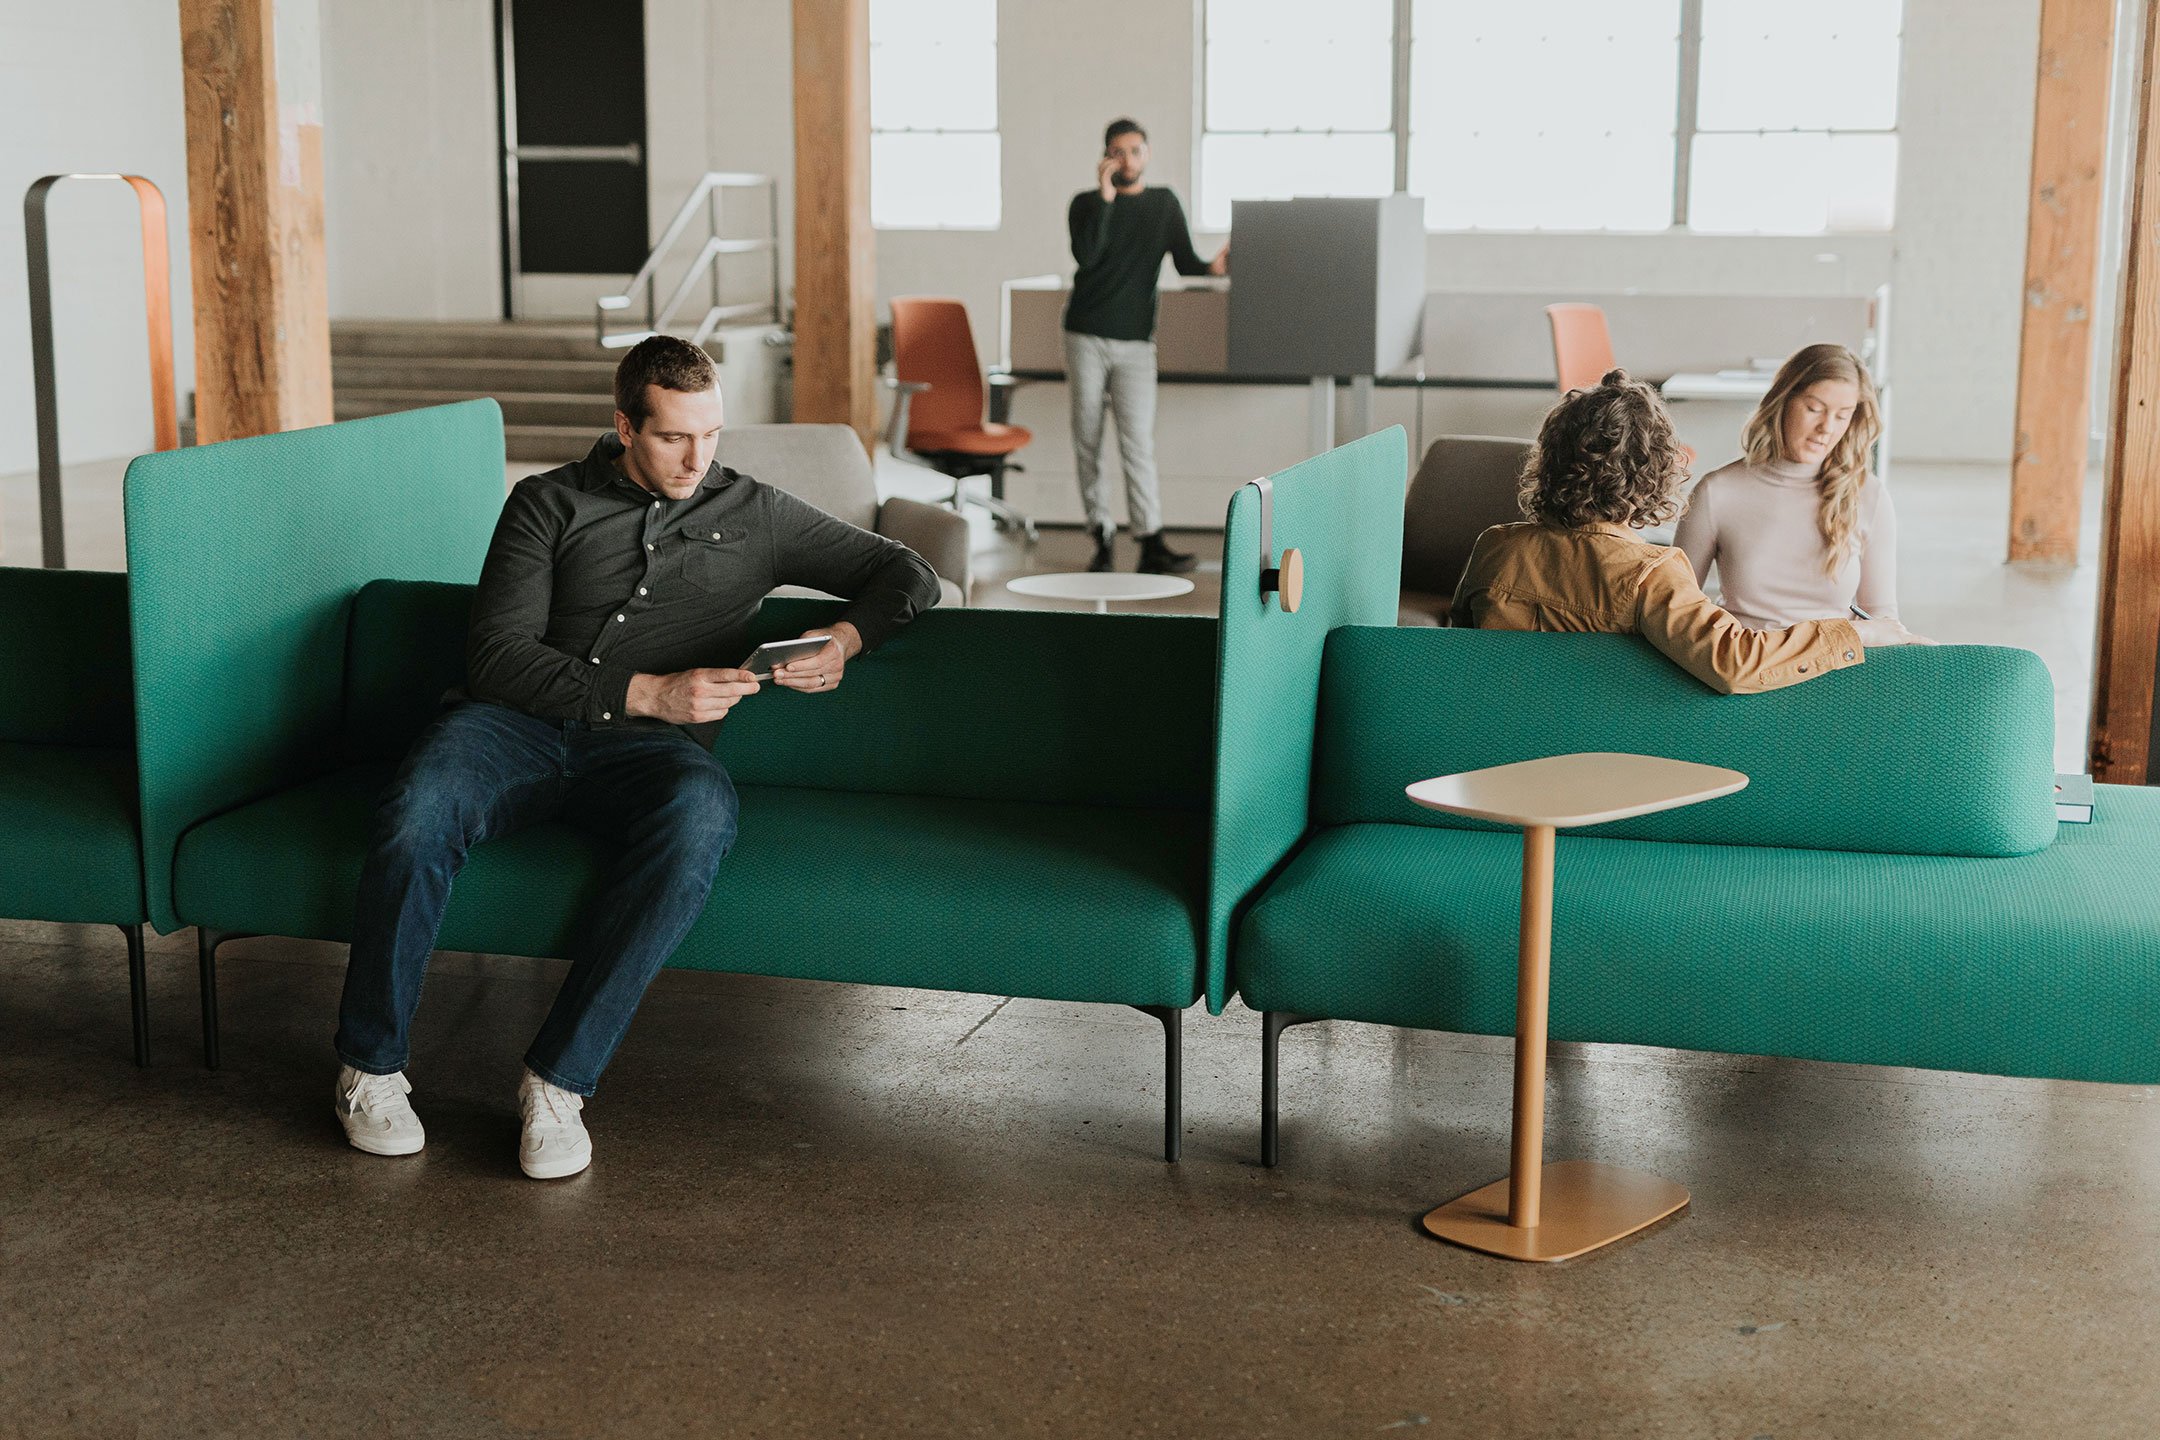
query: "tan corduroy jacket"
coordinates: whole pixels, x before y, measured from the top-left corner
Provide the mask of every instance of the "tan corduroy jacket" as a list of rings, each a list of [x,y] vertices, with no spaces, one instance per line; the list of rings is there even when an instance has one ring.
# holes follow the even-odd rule
[[[1703,593],[1682,550],[1652,545],[1622,526],[1602,523],[1572,530],[1525,522],[1491,527],[1479,537],[1453,600],[1450,623],[1464,627],[1530,631],[1636,633],[1699,680],[1722,693],[1754,693],[1785,687],[1865,660],[1854,625],[1844,620],[1808,621],[1781,630],[1755,631],[1744,627]]]

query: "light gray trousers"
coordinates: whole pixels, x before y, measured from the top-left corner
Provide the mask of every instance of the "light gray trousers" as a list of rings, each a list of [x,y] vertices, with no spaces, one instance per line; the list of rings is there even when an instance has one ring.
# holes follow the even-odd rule
[[[1162,526],[1159,484],[1152,446],[1158,381],[1155,342],[1111,339],[1067,331],[1063,335],[1077,477],[1089,530],[1100,537],[1118,528],[1110,511],[1108,488],[1101,475],[1100,458],[1106,396],[1115,420],[1131,530],[1138,535],[1155,534]]]

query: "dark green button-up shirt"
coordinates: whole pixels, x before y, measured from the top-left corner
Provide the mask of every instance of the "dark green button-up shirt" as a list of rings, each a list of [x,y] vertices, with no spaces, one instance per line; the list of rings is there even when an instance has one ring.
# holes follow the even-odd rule
[[[627,723],[626,694],[632,675],[738,665],[750,652],[749,629],[764,596],[780,584],[811,587],[851,601],[843,615],[870,650],[940,597],[935,573],[907,547],[843,522],[790,494],[716,463],[691,496],[676,502],[650,494],[616,467],[622,444],[609,434],[581,461],[529,477],[513,488],[495,531],[476,593],[468,636],[468,694],[543,718],[605,725]],[[717,723],[682,727],[709,747]]]

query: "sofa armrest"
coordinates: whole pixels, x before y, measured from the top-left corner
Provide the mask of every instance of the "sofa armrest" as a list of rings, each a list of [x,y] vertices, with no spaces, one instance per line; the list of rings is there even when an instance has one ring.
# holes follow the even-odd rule
[[[876,533],[906,545],[923,558],[938,576],[956,586],[964,605],[971,601],[970,531],[967,522],[957,513],[943,507],[898,497],[883,501],[877,516]]]

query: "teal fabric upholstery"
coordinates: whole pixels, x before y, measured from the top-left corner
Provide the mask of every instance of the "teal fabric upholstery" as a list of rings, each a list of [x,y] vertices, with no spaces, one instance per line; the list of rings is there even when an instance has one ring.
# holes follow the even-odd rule
[[[309,778],[335,762],[344,691],[344,644],[353,596],[377,577],[471,582],[477,574],[505,494],[501,413],[492,400],[472,402],[139,457],[129,467],[124,485],[147,891],[151,918],[161,932],[185,923],[173,906],[170,865],[180,834],[210,815]]]
[[[50,745],[23,745],[0,740],[0,916],[61,922],[139,924],[145,919],[140,848],[136,817],[136,777],[130,750]]]
[[[1219,1014],[1228,995],[1228,942],[1239,908],[1295,846],[1307,827],[1313,744],[1323,648],[1330,632],[1339,626],[1392,624],[1397,612],[1408,457],[1406,435],[1399,425],[1347,445],[1272,476],[1272,565],[1284,549],[1300,548],[1307,560],[1302,605],[1289,614],[1259,589],[1261,497],[1255,486],[1243,487],[1233,497],[1226,520],[1217,680],[1213,851],[1207,944],[1209,1010]]]
[[[701,920],[669,963],[681,967],[1073,1000],[1185,1007],[1195,996],[1197,921],[1204,901],[1205,821],[1201,813],[741,785],[742,828]],[[392,766],[352,767],[222,815],[191,831],[180,846],[176,885],[184,915],[215,928],[345,940],[372,810]],[[444,948],[561,957],[605,859],[600,847],[570,826],[554,822],[477,847],[456,885],[440,942]]]
[[[1918,855],[2013,856],[2042,850],[2056,838],[2053,804],[2053,684],[2039,657],[2020,649],[1958,646],[1881,649],[1861,664],[1791,688],[1756,696],[1721,696],[1688,679],[1642,641],[1631,636],[1356,627],[1330,636],[1322,685],[1312,818],[1320,827],[1362,821],[1475,826],[1410,803],[1403,787],[1419,779],[1561,753],[1603,750],[1652,754],[1733,768],[1751,777],[1747,789],[1715,802],[1574,833],[1694,842]]]
[[[31,744],[131,750],[134,743],[134,705],[131,684],[127,576],[109,572],[0,568],[0,709],[0,740]]]
[[[855,661],[839,691],[812,697],[770,688],[740,705],[717,743],[742,796],[741,832],[702,918],[670,963],[682,967],[1181,1008],[1196,998],[1206,898],[1212,623],[1197,618],[958,610],[926,613],[874,655]],[[397,761],[461,677],[469,586],[389,581],[363,586],[351,605],[346,639],[320,658],[343,676],[343,718],[322,746],[335,768],[233,807],[188,830],[177,851],[174,892],[183,919],[225,930],[346,939],[373,806]],[[477,847],[456,885],[440,943],[447,948],[559,957],[606,857],[572,826],[553,823]],[[837,616],[832,602],[774,599],[759,616],[762,636],[794,635]]]
[[[2160,850],[2160,792],[2103,785],[2092,825],[2066,825],[2053,847],[2021,858],[1982,859],[1601,839],[1564,833],[1557,842],[1550,1029],[1553,1039],[1628,1043],[1835,1061],[2142,1084],[2160,1083],[2160,915],[2151,876]],[[1508,835],[1400,824],[1354,823],[1320,830],[1249,913],[1238,952],[1240,994],[1253,1007],[1450,1031],[1512,1034],[1521,845]]]
[[[112,573],[0,568],[0,704],[0,915],[19,919],[135,925],[146,919],[139,832],[125,576]]]

